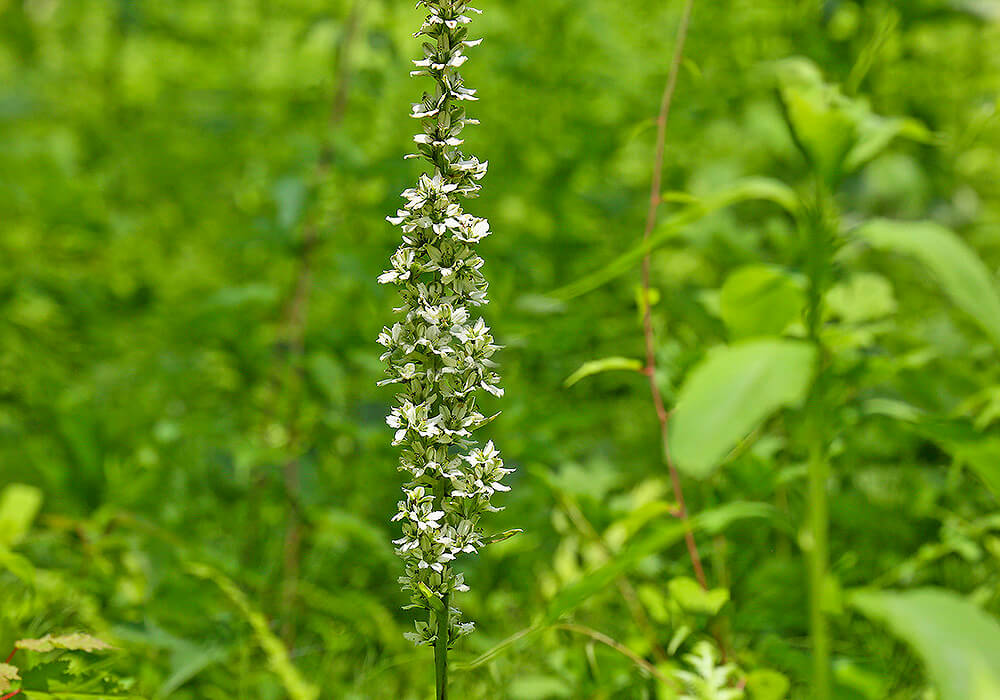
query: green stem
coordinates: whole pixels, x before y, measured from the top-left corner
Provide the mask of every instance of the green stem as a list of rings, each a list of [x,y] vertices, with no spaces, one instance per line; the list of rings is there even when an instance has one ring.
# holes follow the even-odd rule
[[[828,621],[823,607],[829,567],[829,511],[827,488],[830,471],[824,429],[827,418],[825,395],[825,359],[821,333],[823,296],[829,285],[836,234],[835,212],[828,190],[817,181],[814,206],[806,223],[806,257],[809,280],[808,306],[806,320],[810,340],[817,348],[818,364],[817,376],[806,406],[806,425],[808,445],[808,501],[809,505],[807,546],[809,581],[810,633],[812,644],[813,677],[810,697],[814,700],[829,700],[831,696],[830,662],[831,642]]]
[[[447,700],[447,679],[448,665],[447,661],[449,630],[449,618],[450,614],[449,601],[449,595],[445,594],[442,600],[444,607],[444,612],[435,613],[437,620],[437,636],[434,647],[436,690],[436,700]]]
[[[813,410],[810,418],[810,438],[808,472],[809,480],[809,578],[810,628],[813,650],[813,684],[811,697],[815,700],[830,700],[830,636],[823,601],[829,563],[828,544],[828,504],[826,491],[829,472],[819,423],[820,411]]]

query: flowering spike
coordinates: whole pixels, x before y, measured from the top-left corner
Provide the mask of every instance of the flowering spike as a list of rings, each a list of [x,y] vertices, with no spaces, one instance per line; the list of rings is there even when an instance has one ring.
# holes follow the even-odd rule
[[[472,623],[461,623],[460,612],[450,605],[453,592],[468,591],[461,574],[454,572],[451,564],[460,554],[472,554],[489,542],[478,525],[482,514],[499,510],[490,501],[495,492],[508,491],[501,479],[514,470],[506,469],[492,440],[481,446],[472,438],[473,431],[490,421],[477,410],[477,393],[482,390],[499,397],[503,393],[491,358],[498,348],[485,321],[470,311],[487,303],[487,283],[481,271],[483,261],[473,247],[490,233],[488,220],[465,213],[460,200],[477,196],[488,164],[458,151],[464,126],[479,122],[466,116],[464,102],[479,99],[464,83],[457,69],[467,61],[465,51],[481,42],[467,39],[469,0],[419,0],[429,13],[416,36],[423,36],[423,58],[415,61],[411,75],[433,78],[436,90],[412,105],[410,116],[421,121],[421,132],[414,136],[418,157],[428,161],[430,172],[420,175],[415,186],[403,191],[404,205],[386,220],[402,229],[402,243],[377,281],[398,285],[401,298],[400,319],[379,334],[388,378],[378,384],[396,384],[399,394],[386,422],[394,431],[393,445],[403,446],[399,467],[410,475],[393,521],[401,522],[402,537],[393,541],[406,566],[401,585],[412,594],[410,607],[427,610],[429,621],[417,621],[415,631],[405,636],[418,644],[435,644],[447,605],[448,646],[472,628]]]

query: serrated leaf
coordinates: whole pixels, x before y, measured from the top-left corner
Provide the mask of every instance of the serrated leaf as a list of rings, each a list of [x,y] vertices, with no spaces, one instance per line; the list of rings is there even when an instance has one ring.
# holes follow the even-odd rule
[[[907,222],[876,219],[856,229],[855,236],[880,250],[890,251],[915,258],[935,277],[942,290],[956,306],[967,313],[977,323],[993,342],[1000,346],[1000,296],[993,276],[974,251],[951,230],[932,222]]]
[[[670,426],[671,451],[679,469],[693,477],[704,478],[712,473],[738,443],[744,439],[763,421],[780,408],[799,404],[805,397],[813,376],[816,352],[814,347],[802,342],[783,340],[752,340],[729,346],[718,346],[709,351],[705,359],[694,368],[682,386]]]
[[[1000,624],[984,611],[952,592],[931,588],[902,592],[880,591],[861,591],[850,596],[850,603],[865,615],[886,625],[890,630],[914,649],[924,662],[929,677],[937,687],[943,700],[995,700],[1000,697]]]
[[[13,686],[12,680],[20,680],[19,669],[12,665],[5,663],[0,663],[0,694],[10,690]]]
[[[620,357],[610,357],[586,362],[564,381],[564,386],[569,388],[584,378],[600,373],[610,371],[640,371],[644,364],[638,359]]]
[[[109,650],[114,647],[99,639],[84,633],[74,633],[65,635],[54,636],[50,634],[38,639],[23,639],[15,642],[15,648],[39,652],[47,652],[58,649],[84,651],[89,652]]]

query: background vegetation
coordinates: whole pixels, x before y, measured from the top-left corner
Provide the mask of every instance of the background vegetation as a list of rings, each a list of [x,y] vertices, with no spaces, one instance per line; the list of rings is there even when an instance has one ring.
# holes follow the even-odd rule
[[[83,629],[119,647],[83,675],[147,698],[427,698],[434,674],[425,650],[410,646],[390,522],[400,489],[375,338],[390,316],[394,292],[374,282],[398,241],[385,220],[419,167],[403,159],[414,123],[405,114],[424,86],[407,77],[421,15],[408,2],[351,0],[0,0],[0,649],[24,638]],[[940,251],[898,255],[906,245],[847,243],[829,267],[823,320],[828,376],[818,428],[830,466],[830,574],[824,605],[830,617],[835,698],[993,698],[995,615],[1000,614],[1000,373],[996,290],[1000,256],[1000,5],[992,0],[728,1],[695,3],[667,137],[663,190],[669,192],[651,262],[651,318],[656,334],[657,383],[669,408],[708,350],[753,335],[806,335],[793,289],[790,317],[772,327],[786,300],[724,284],[748,265],[772,264],[793,287],[812,274],[799,223],[774,201],[744,201],[667,232],[670,217],[752,178],[768,177],[826,204],[845,231],[876,217],[933,221],[954,231],[982,262],[949,277]],[[639,666],[698,673],[686,655],[724,653],[736,670],[720,685],[734,692],[750,672],[752,696],[811,698],[806,563],[808,424],[796,403],[764,417],[701,478],[683,473],[688,509],[695,514],[742,502],[695,532],[712,595],[700,592],[683,542],[642,549],[678,526],[647,379],[637,371],[604,372],[564,385],[589,360],[645,357],[638,258],[612,265],[641,241],[653,161],[655,119],[683,3],[651,0],[508,0],[484,5],[474,35],[486,37],[462,72],[481,97],[467,144],[492,167],[471,210],[490,219],[495,234],[482,243],[506,395],[488,432],[517,471],[493,526],[526,531],[467,563],[464,607],[479,629],[454,652],[453,694],[459,698],[668,698],[677,690]],[[943,677],[974,677],[972,661],[896,640],[891,611],[840,592],[860,587],[950,589],[981,617],[957,634],[981,652],[980,690],[949,689]],[[843,126],[819,114],[790,116],[776,60],[806,58],[859,110],[911,119],[853,167],[824,180],[822,151],[836,161]],[[39,678],[28,698],[56,697],[75,680]],[[929,625],[934,640],[938,600],[906,599]],[[567,286],[601,270],[614,272],[584,294]],[[478,665],[470,661],[521,630],[531,630]]]

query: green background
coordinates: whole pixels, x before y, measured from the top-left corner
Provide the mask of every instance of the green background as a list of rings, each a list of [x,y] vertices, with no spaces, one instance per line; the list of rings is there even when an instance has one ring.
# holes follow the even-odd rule
[[[416,123],[406,113],[429,81],[407,78],[421,16],[408,2],[320,0],[0,0],[0,482],[34,485],[45,499],[28,532],[11,525],[0,536],[22,563],[0,566],[0,645],[50,632],[86,629],[114,641],[113,670],[140,696],[192,699],[287,697],[246,615],[189,564],[209,564],[236,584],[291,651],[291,660],[325,698],[428,698],[433,674],[427,649],[415,649],[400,636],[411,626],[390,541],[401,479],[385,421],[392,390],[379,388],[378,331],[392,320],[394,289],[376,284],[399,235],[386,221],[420,170],[403,159]],[[468,108],[483,124],[465,132],[467,151],[491,162],[482,196],[466,208],[490,219],[494,234],[481,244],[506,396],[483,404],[503,414],[485,430],[517,470],[488,529],[526,531],[462,564],[472,591],[460,601],[478,628],[453,654],[465,661],[534,622],[555,595],[606,556],[578,526],[582,516],[601,534],[670,494],[648,385],[636,372],[610,372],[562,385],[582,363],[608,356],[644,357],[636,266],[588,294],[561,303],[547,294],[600,268],[638,243],[645,218],[659,98],[668,70],[682,3],[641,0],[484,0],[470,32],[485,39],[461,72],[482,99]],[[772,61],[802,55],[880,115],[914,117],[933,135],[923,141],[899,139],[835,190],[845,226],[876,216],[932,219],[960,233],[995,277],[1000,261],[1000,5],[991,1],[815,2],[729,0],[696,2],[667,135],[663,189],[705,197],[746,176],[765,176],[808,188],[811,174],[783,118]],[[832,571],[841,585],[939,586],[964,594],[991,613],[1000,613],[1000,533],[995,498],[940,438],[864,413],[864,401],[886,397],[912,405],[997,463],[1000,381],[996,350],[913,263],[860,250],[836,268],[878,276],[842,306],[862,320],[843,363],[831,426]],[[693,512],[737,500],[774,503],[786,527],[751,519],[699,539],[712,585],[729,589],[731,601],[716,618],[690,617],[696,635],[722,628],[741,669],[777,669],[793,682],[792,697],[810,698],[805,570],[795,535],[805,514],[802,446],[778,415],[713,477],[683,481]],[[735,269],[759,262],[797,269],[794,222],[773,203],[750,202],[704,217],[657,250],[651,258],[659,384],[671,406],[685,377],[710,347],[735,339],[717,312],[718,290]],[[669,698],[623,656],[568,631],[548,630],[510,647],[490,663],[453,675],[456,698]],[[882,629],[843,608],[833,619],[839,698],[928,698],[921,663]],[[667,581],[692,574],[684,548],[676,545],[642,560],[630,574],[661,644],[668,645],[678,626]],[[572,618],[646,655],[649,647],[613,584],[573,611]]]

